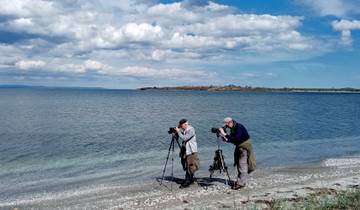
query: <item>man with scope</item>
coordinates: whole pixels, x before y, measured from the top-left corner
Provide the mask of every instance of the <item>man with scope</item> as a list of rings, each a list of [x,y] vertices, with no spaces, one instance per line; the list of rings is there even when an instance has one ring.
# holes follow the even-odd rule
[[[224,120],[225,126],[217,129],[224,142],[229,142],[235,145],[234,157],[235,165],[237,166],[238,174],[237,180],[231,188],[236,190],[245,187],[247,179],[247,174],[255,170],[256,165],[255,158],[251,143],[250,137],[246,128],[241,124],[229,117],[226,117]],[[226,134],[226,128],[230,128],[230,134]]]
[[[199,160],[197,152],[197,146],[195,130],[189,123],[187,119],[180,119],[178,127],[175,127],[175,131],[176,131],[180,139],[182,139],[182,145],[181,149],[180,156],[182,160],[183,167],[186,172],[185,179],[185,181],[181,184],[180,188],[185,188],[191,185],[194,181],[194,174],[199,168]]]

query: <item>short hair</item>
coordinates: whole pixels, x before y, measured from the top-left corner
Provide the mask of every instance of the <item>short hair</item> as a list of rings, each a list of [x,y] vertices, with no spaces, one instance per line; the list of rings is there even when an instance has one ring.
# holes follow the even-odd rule
[[[179,122],[179,126],[180,126],[185,123],[189,121],[188,120],[184,118],[185,119],[181,119]]]
[[[234,120],[230,117],[226,117],[225,119],[224,117],[224,123],[227,123]]]

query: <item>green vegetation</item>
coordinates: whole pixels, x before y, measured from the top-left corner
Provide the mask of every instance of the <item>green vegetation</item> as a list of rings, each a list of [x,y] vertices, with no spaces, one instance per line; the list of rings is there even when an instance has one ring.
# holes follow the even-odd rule
[[[287,200],[282,200],[271,202],[269,205],[269,209],[274,210],[302,209],[307,210],[320,210],[324,209],[328,210],[347,209],[351,210],[356,209],[360,209],[360,189],[355,190],[339,192],[324,192],[311,195],[308,197],[295,200],[291,201]]]

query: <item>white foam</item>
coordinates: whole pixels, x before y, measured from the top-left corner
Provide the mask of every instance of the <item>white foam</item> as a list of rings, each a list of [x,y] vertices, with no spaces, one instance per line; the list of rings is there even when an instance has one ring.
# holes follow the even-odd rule
[[[335,167],[352,166],[356,166],[360,165],[360,157],[353,157],[349,158],[331,158],[323,161],[323,166],[330,167]]]
[[[57,200],[69,198],[83,195],[87,195],[101,192],[102,191],[116,189],[121,189],[121,187],[119,186],[110,186],[100,185],[96,187],[85,187],[81,189],[75,190],[69,190],[61,192],[49,192],[37,193],[29,195],[22,196],[15,199],[10,199],[0,200],[0,207],[9,206],[23,205],[39,203],[45,201]]]

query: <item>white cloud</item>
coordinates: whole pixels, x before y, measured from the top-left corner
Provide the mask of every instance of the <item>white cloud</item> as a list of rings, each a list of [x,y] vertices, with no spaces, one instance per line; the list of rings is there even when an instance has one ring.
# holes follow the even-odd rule
[[[86,60],[84,63],[84,69],[100,70],[104,68],[104,65],[100,62],[92,60]]]
[[[0,28],[48,36],[57,36],[66,38],[80,50],[96,50],[100,48],[114,48],[125,47],[129,50],[138,49],[146,42],[150,46],[166,51],[174,48],[193,49],[192,53],[196,54],[208,51],[216,51],[220,48],[231,49],[255,50],[281,48],[286,49],[305,50],[315,43],[309,38],[302,37],[298,32],[299,39],[295,39],[296,43],[287,44],[278,38],[279,34],[293,33],[301,24],[302,17],[246,14],[234,14],[229,6],[217,4],[213,2],[186,2],[196,7],[185,7],[182,2],[167,4],[158,4],[142,9],[143,13],[136,10],[118,15],[108,13],[96,8],[93,2],[87,3],[74,12],[69,13],[62,5],[48,1],[39,1],[43,5],[39,8],[49,8],[50,12],[45,13],[41,16],[39,12],[30,11],[30,0],[24,2],[16,1],[17,9],[7,9],[6,13],[15,15],[24,10],[28,11],[26,17],[21,17],[0,25]],[[135,5],[134,1],[126,1],[124,5]],[[123,9],[125,7],[112,1],[108,4],[114,4]],[[59,14],[54,17],[54,13]]]
[[[231,7],[227,6],[228,5],[223,5],[215,3],[215,2],[210,1],[209,0],[208,5],[205,6],[205,10],[206,9],[213,11],[226,11],[231,10]]]
[[[162,37],[163,33],[161,27],[157,26],[153,26],[149,24],[145,23],[139,24],[133,23],[129,23],[120,29],[123,35],[127,40],[132,41],[152,41]]]
[[[355,20],[351,21],[347,20],[341,20],[339,21],[333,21],[332,24],[333,28],[338,31],[351,30],[360,29],[360,20]]]
[[[109,74],[137,77],[159,78],[171,78],[177,80],[199,80],[207,78],[207,79],[212,78],[214,78],[216,74],[214,73],[208,73],[203,71],[195,70],[186,70],[170,68],[160,69],[153,68],[141,66],[127,66],[129,67],[125,67],[118,70],[112,70]]]
[[[157,1],[128,0],[120,1],[112,0],[101,2],[94,0],[61,1],[43,0],[34,1],[30,0],[4,0],[5,4],[0,4],[0,14],[7,17],[0,22],[0,30],[18,34],[30,35],[37,38],[24,39],[12,45],[16,52],[8,50],[0,55],[10,54],[5,60],[0,57],[0,64],[6,65],[12,61],[12,65],[17,61],[29,58],[36,58],[43,61],[44,65],[37,63],[18,63],[15,67],[22,69],[37,67],[48,71],[80,74],[86,72],[130,77],[167,78],[172,76],[190,79],[195,78],[208,78],[215,73],[204,70],[206,65],[222,63],[243,62],[253,59],[252,63],[279,61],[299,59],[299,54],[307,54],[311,51],[322,52],[321,40],[301,34],[300,29],[304,17],[280,15],[239,13],[235,8],[210,1],[188,0],[174,3],[162,4]],[[262,56],[271,53],[272,56]]]
[[[333,21],[332,24],[333,29],[341,32],[341,39],[342,43],[346,45],[350,45],[353,41],[351,35],[351,31],[354,30],[359,30],[360,28],[360,21],[358,20],[348,21],[350,20],[341,20],[339,21]]]
[[[80,63],[66,63],[70,61],[64,59],[58,59],[49,64],[49,68],[51,71],[58,72],[65,72],[84,73],[90,70],[94,71],[100,74],[104,74],[104,71],[111,68],[111,67],[98,61],[89,59],[84,61]]]
[[[15,20],[11,22],[11,26],[12,25],[15,27],[21,29],[19,28],[29,27],[33,26],[33,22],[32,22],[31,18],[18,18],[20,19],[15,19]]]
[[[46,65],[46,63],[44,61],[40,60],[22,60],[17,62],[16,61],[15,66],[18,68],[23,70],[36,69],[40,69]]]
[[[12,45],[6,44],[0,44],[0,64],[4,64],[4,66],[12,65],[18,61],[19,60],[24,56],[24,51]]]
[[[38,17],[57,14],[55,13],[58,13],[58,11],[54,5],[57,4],[51,1],[41,0],[35,0],[37,1],[31,0],[2,0],[1,4],[0,5],[0,15],[14,15],[18,17],[32,17],[36,16]]]
[[[183,8],[181,3],[179,2],[175,2],[177,3],[167,4],[161,4],[155,5],[151,7],[147,10],[147,14],[154,17],[158,16],[159,17],[164,17],[182,22],[184,21],[187,22],[191,22],[199,20],[200,16],[195,13],[184,8]]]
[[[246,14],[236,15],[230,14],[228,15],[224,15],[220,17],[210,18],[206,22],[202,23],[197,23],[189,25],[183,28],[183,32],[191,32],[197,34],[205,34],[219,36],[232,36],[247,35],[260,34],[265,32],[276,33],[282,31],[292,30],[296,28],[301,25],[301,17],[291,16],[280,16],[264,15]]]
[[[296,0],[301,4],[303,4],[309,7],[321,16],[326,16],[330,15],[340,17],[346,17],[350,15],[356,14],[360,14],[360,2],[356,0]]]
[[[198,53],[185,51],[186,52],[176,52],[169,49],[167,50],[155,49],[151,54],[151,59],[157,61],[176,60],[180,58],[187,59],[199,59],[203,56],[202,55]]]

